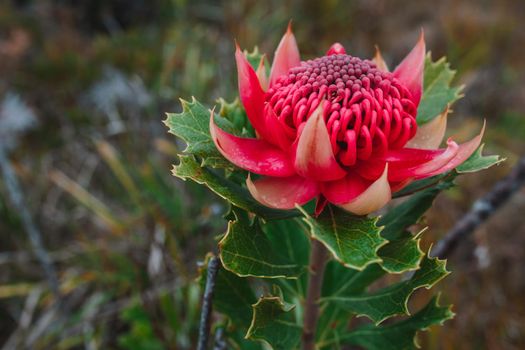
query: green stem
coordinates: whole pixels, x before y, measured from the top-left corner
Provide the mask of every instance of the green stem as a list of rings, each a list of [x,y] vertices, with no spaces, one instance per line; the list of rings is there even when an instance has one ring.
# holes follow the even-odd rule
[[[319,314],[319,306],[318,302],[321,295],[321,291],[325,266],[327,259],[327,251],[323,244],[316,240],[312,239],[310,258],[309,275],[308,288],[305,303],[304,321],[302,338],[303,346],[303,350],[315,350],[315,336]]]

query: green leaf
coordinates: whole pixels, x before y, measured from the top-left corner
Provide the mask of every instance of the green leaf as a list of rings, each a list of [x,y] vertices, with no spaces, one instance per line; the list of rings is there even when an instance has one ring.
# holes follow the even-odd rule
[[[304,267],[308,266],[309,261],[310,241],[308,229],[302,220],[297,218],[293,219],[269,221],[262,228],[271,242],[272,248],[276,253]],[[283,289],[286,300],[301,300],[306,295],[307,274],[303,273],[299,278],[294,280],[280,279],[276,281]]]
[[[241,278],[223,268],[220,268],[217,275],[213,298],[213,305],[214,309],[227,316],[232,320],[235,326],[240,327],[244,332],[251,322],[252,306],[257,300],[246,278]],[[210,255],[208,255],[200,272],[200,284],[204,287],[206,279],[207,267]]]
[[[310,227],[312,236],[323,243],[336,259],[346,266],[360,270],[364,269],[368,265],[381,260],[377,253],[380,247],[388,242],[380,236],[381,227],[376,226],[377,219],[373,219],[365,217],[356,216],[329,204],[322,213],[317,218],[313,218],[300,208],[305,217],[305,221]]]
[[[384,275],[384,272],[378,264],[371,264],[361,271],[354,269],[350,269],[342,265],[338,262],[332,260],[327,263],[324,276],[322,290],[322,295],[324,298],[332,296],[346,296],[359,294],[365,291],[368,286],[373,282]]]
[[[475,172],[489,168],[494,165],[504,162],[505,158],[501,159],[498,155],[484,156],[482,155],[484,144],[482,144],[468,159],[455,169],[459,173],[468,173]]]
[[[322,302],[321,306],[322,310],[319,321],[317,340],[321,342],[336,333],[341,329],[347,329],[349,315],[347,311],[340,308],[337,304],[326,299],[326,297],[335,296],[357,295],[363,293],[369,285],[385,274],[385,271],[377,264],[371,264],[361,271],[348,268],[333,260],[327,263],[323,280],[322,293]]]
[[[404,314],[409,315],[407,304],[410,296],[415,290],[423,287],[429,289],[449,273],[445,267],[445,261],[434,258],[425,257],[422,261],[420,269],[416,271],[412,278],[406,281],[399,282],[390,286],[371,293],[366,293],[358,295],[341,297],[331,296],[326,298],[326,300],[335,302],[341,307],[350,312],[357,314],[366,316],[377,324],[393,316]]]
[[[453,184],[449,181],[445,181],[437,184],[425,190],[418,192],[402,203],[391,209],[382,217],[379,220],[378,224],[384,227],[382,232],[382,236],[390,241],[401,236],[404,232],[406,228],[416,223],[419,219],[431,206],[437,195],[443,190],[450,188]]]
[[[262,278],[298,278],[305,270],[305,266],[300,264],[281,254],[278,251],[269,239],[266,233],[262,231],[260,226],[257,221],[250,225],[247,221],[229,221],[227,233],[219,243],[220,254],[222,262],[225,268],[238,275],[244,277],[250,276]],[[281,233],[283,237],[294,233],[283,231]]]
[[[181,99],[181,103],[183,109],[181,113],[167,113],[167,119],[163,121],[169,129],[169,132],[179,137],[185,141],[187,146],[184,152],[192,154],[202,159],[202,164],[220,168],[235,168],[232,164],[223,157],[217,149],[211,137],[209,130],[209,124],[211,111],[205,107],[194,98],[189,102]],[[216,121],[220,127],[227,131],[232,131],[233,127],[230,122],[222,118],[217,118]]]
[[[415,349],[418,345],[416,339],[417,331],[422,330],[426,330],[431,326],[437,324],[442,324],[446,321],[454,317],[454,313],[451,311],[450,306],[444,307],[439,305],[439,296],[436,296],[422,309],[411,317],[401,321],[385,326],[365,325],[353,331],[342,333],[324,342],[319,346],[329,346],[337,343],[358,345],[368,350],[400,350]]]
[[[420,238],[421,232],[414,236],[410,233],[405,231],[402,236],[391,241],[387,244],[379,249],[378,254],[382,260],[380,264],[383,269],[390,273],[396,273],[398,274],[417,269],[424,254],[420,247]]]
[[[394,194],[393,193],[393,198],[396,198],[408,196],[420,191],[431,187],[442,181],[447,181],[452,183],[453,179],[456,175],[454,172],[446,172],[446,173],[438,175],[428,178],[420,180],[417,180],[411,183],[407,186]]]
[[[248,61],[255,71],[259,67],[260,61],[264,54],[260,53],[258,48],[259,47],[255,46],[251,53],[244,49],[244,53]],[[265,66],[268,75],[268,72],[269,68],[267,60],[265,60]]]
[[[220,109],[218,115],[223,118],[231,122],[231,126],[233,127],[233,130],[228,130],[225,128],[224,130],[236,135],[246,137],[255,137],[254,131],[238,98],[236,98],[232,103],[228,102],[222,98],[219,98],[217,101],[220,106]],[[216,117],[216,123],[221,119]],[[227,126],[229,124],[223,123]]]
[[[451,87],[451,82],[455,75],[455,71],[450,69],[450,66],[444,57],[433,63],[429,52],[425,59],[424,80],[423,95],[420,103],[418,107],[417,120],[418,124],[420,125],[430,121],[444,111],[447,106],[450,105],[462,97],[461,93],[463,86],[455,87]]]
[[[284,302],[280,297],[261,297],[256,304],[253,305],[253,316],[251,324],[246,336],[249,339],[263,341],[271,345],[274,350],[286,350],[295,349],[299,343],[301,335],[302,327],[294,322],[292,310],[295,306]]]
[[[265,219],[271,220],[280,219],[298,216],[299,212],[295,210],[288,211],[271,209],[261,205],[255,200],[247,190],[234,182],[216,174],[208,169],[200,166],[192,156],[188,155],[180,155],[180,163],[173,168],[172,174],[184,180],[188,178],[198,183],[206,185],[208,188],[221,197],[232,203],[236,206],[256,214]]]

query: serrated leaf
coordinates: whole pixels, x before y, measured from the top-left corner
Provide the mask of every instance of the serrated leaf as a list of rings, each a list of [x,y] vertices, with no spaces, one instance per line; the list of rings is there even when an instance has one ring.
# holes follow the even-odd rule
[[[258,222],[254,222],[251,226],[248,222],[242,221],[229,221],[227,233],[219,243],[220,257],[225,268],[238,275],[244,277],[250,276],[262,278],[298,278],[305,270],[305,266],[298,263],[280,254],[268,237],[266,233],[262,231]],[[283,236],[294,234],[293,232],[282,232]]]
[[[384,227],[381,235],[388,240],[394,240],[404,233],[406,228],[416,223],[425,212],[429,209],[437,195],[443,190],[450,188],[453,184],[449,181],[445,181],[437,184],[425,190],[419,192],[413,195],[402,203],[391,209],[383,216],[379,220],[378,224]]]
[[[228,102],[222,98],[219,98],[217,101],[220,107],[218,115],[222,118],[228,120],[233,128],[233,130],[228,130],[225,128],[224,130],[236,135],[249,138],[251,137],[255,137],[254,131],[238,98],[237,98],[232,102]],[[216,122],[221,119],[216,118]]]
[[[462,86],[458,87],[451,87],[450,85],[456,71],[450,69],[450,65],[444,57],[433,63],[429,52],[425,58],[424,81],[423,92],[421,101],[418,107],[417,121],[420,125],[430,121],[441,113],[449,105],[461,98]]]
[[[248,328],[249,323],[251,322],[252,306],[257,300],[246,278],[241,278],[221,267],[217,274],[215,287],[213,297],[213,305],[214,309],[230,318],[236,326],[244,330]],[[208,256],[200,273],[200,281],[203,286],[206,280]]]
[[[236,183],[214,173],[205,167],[201,167],[193,157],[188,155],[183,155],[179,157],[180,163],[173,168],[173,175],[185,180],[190,179],[200,184],[205,184],[208,188],[221,197],[232,203],[236,206],[256,214],[264,219],[271,220],[287,218],[300,215],[299,211],[293,210],[286,211],[272,209],[261,205],[253,198],[247,190]]]
[[[447,181],[453,184],[453,180],[455,176],[455,172],[446,172],[446,173],[438,175],[428,178],[420,180],[417,180],[411,183],[410,184],[394,194],[393,193],[393,198],[404,197],[426,189],[431,187],[437,184],[442,181]]]
[[[258,67],[260,63],[261,58],[265,55],[264,54],[260,52],[258,47],[256,45],[252,51],[253,52],[249,52],[246,50],[244,50],[244,53],[248,61],[255,71]],[[268,70],[269,68],[267,64],[267,62],[265,62],[266,69]]]
[[[371,293],[365,293],[360,295],[340,297],[327,297],[326,300],[334,302],[346,310],[361,316],[366,316],[377,324],[395,315],[409,314],[407,304],[411,294],[417,289],[424,288],[429,289],[449,273],[445,267],[445,261],[434,258],[427,257],[422,260],[420,269],[415,272],[411,279],[403,281]]]
[[[410,233],[405,231],[401,236],[389,242],[384,246],[379,249],[378,254],[382,260],[380,264],[383,269],[390,273],[397,273],[397,274],[417,269],[422,258],[423,258],[424,254],[420,247],[420,233],[414,236]]]
[[[353,331],[339,334],[319,345],[319,347],[326,347],[336,343],[357,345],[369,350],[403,350],[414,349],[418,347],[416,339],[417,332],[421,330],[426,330],[431,326],[437,324],[442,324],[447,320],[451,319],[454,315],[449,306],[444,307],[439,305],[439,296],[436,296],[422,309],[412,316],[404,320],[385,326],[365,325]]]
[[[363,293],[369,285],[384,275],[385,271],[377,264],[371,264],[361,271],[348,268],[333,260],[327,263],[323,280],[322,293],[322,311],[319,318],[317,340],[321,342],[341,330],[347,329],[348,321],[348,312],[342,309],[334,303],[327,300],[326,297],[335,296],[357,295]]]
[[[381,260],[377,253],[380,247],[388,242],[380,236],[381,229],[376,225],[377,219],[353,215],[332,205],[328,205],[322,213],[317,218],[313,218],[306,213],[303,209],[300,209],[305,216],[305,222],[310,226],[311,235],[316,239],[323,243],[336,259],[346,266],[360,270],[364,269],[368,265]]]
[[[476,172],[485,169],[489,168],[494,165],[498,164],[504,161],[506,159],[501,159],[498,155],[484,156],[482,155],[484,144],[481,144],[478,148],[468,159],[455,169],[459,173],[467,173]]]
[[[333,260],[328,262],[326,267],[323,281],[322,292],[322,297],[356,295],[364,292],[369,285],[384,275],[384,272],[378,264],[371,264],[361,271],[354,269],[350,269],[342,265],[338,262]]]
[[[259,299],[257,303],[253,305],[253,316],[251,324],[246,336],[247,339],[263,341],[271,345],[274,350],[288,350],[295,349],[299,343],[301,335],[302,327],[294,322],[292,310],[295,306],[284,302],[280,297],[263,297]]]
[[[270,241],[275,252],[300,265],[306,267],[309,262],[310,242],[308,230],[303,221],[297,218],[295,219],[268,221],[262,228]],[[283,289],[287,300],[298,299],[304,298],[306,293],[307,274],[303,273],[299,278],[294,280],[280,279],[276,281]]]
[[[187,146],[184,152],[192,154],[202,159],[203,165],[222,168],[233,168],[234,166],[224,158],[216,148],[211,137],[209,130],[209,122],[211,112],[194,98],[190,102],[181,99],[182,109],[182,113],[167,113],[167,118],[163,123],[169,128],[169,132],[180,138],[186,142]],[[233,128],[227,120],[222,118],[218,122],[224,129],[231,132]]]

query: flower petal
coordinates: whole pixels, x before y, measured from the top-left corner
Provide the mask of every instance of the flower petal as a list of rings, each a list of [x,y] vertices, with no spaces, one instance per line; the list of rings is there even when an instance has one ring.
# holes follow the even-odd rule
[[[323,193],[330,202],[332,194],[337,195],[338,202],[345,197],[337,194],[335,192],[345,190],[349,193],[348,198],[352,198],[348,202],[344,203],[334,203],[338,206],[348,211],[358,215],[365,215],[375,211],[381,208],[391,200],[391,191],[388,179],[388,165],[387,163],[381,176],[375,181],[371,183],[354,175],[350,175],[346,178],[336,182],[341,182],[329,190],[323,186]],[[322,186],[331,185],[327,183]]]
[[[424,33],[422,30],[418,42],[412,50],[396,68],[393,73],[394,77],[400,80],[404,85],[412,94],[412,100],[416,106],[419,104],[422,94],[423,76],[425,56],[425,46]]]
[[[354,172],[350,172],[343,178],[335,181],[325,182],[321,183],[321,191],[324,197],[330,202],[337,205],[348,203],[356,198],[368,188],[373,181],[367,180]]]
[[[330,47],[326,54],[327,56],[339,54],[346,54],[346,51],[342,44],[341,44],[337,42]]]
[[[327,128],[324,121],[322,103],[312,114],[306,122],[296,143],[295,162],[295,167],[298,174],[307,178],[319,181],[330,181],[339,179],[345,176],[346,173],[337,162],[334,156]]]
[[[434,176],[445,172],[454,169],[468,159],[476,150],[479,146],[481,142],[484,133],[485,127],[485,122],[480,133],[472,139],[458,146],[458,150],[453,158],[443,166],[437,169],[431,165],[427,163],[419,167],[416,174],[418,179]],[[454,142],[450,140],[446,143]]]
[[[212,110],[210,118],[210,133],[217,148],[225,158],[234,164],[244,169],[258,174],[279,177],[286,177],[295,174],[294,166],[286,153],[278,148],[261,139],[243,138],[232,135],[222,130],[215,124]]]
[[[388,66],[387,65],[383,58],[379,48],[376,44],[375,49],[376,49],[374,57],[372,60],[376,65],[378,69],[385,72],[389,72]]]
[[[405,167],[402,162],[398,162],[395,167],[393,165],[389,174],[389,181],[404,181],[409,178],[414,179],[421,179],[437,175],[453,169],[458,166],[470,157],[479,146],[485,129],[485,123],[479,135],[468,141],[459,145],[450,138],[447,142],[447,148],[438,150],[427,150],[407,149],[413,152],[419,151],[422,154],[427,152],[427,157],[432,159],[412,167]]]
[[[266,130],[264,122],[264,101],[265,95],[256,73],[248,61],[238,45],[237,45],[235,54],[238,76],[238,85],[240,98],[250,122],[254,128],[263,138],[266,134]]]
[[[437,149],[441,143],[444,137],[446,129],[447,123],[447,118],[449,110],[448,105],[447,108],[438,116],[429,122],[426,123],[421,126],[418,126],[417,131],[413,138],[406,143],[406,147],[420,149]]]
[[[268,78],[266,72],[266,68],[265,63],[266,57],[264,54],[261,58],[259,65],[256,71],[256,72],[257,77],[264,92],[268,89]]]
[[[303,205],[319,194],[318,184],[314,181],[297,176],[293,176],[284,178],[278,178],[266,177],[252,182],[251,178],[249,175],[246,181],[248,190],[257,201],[266,206],[279,209],[290,209],[294,208],[296,204]]]
[[[282,38],[275,52],[272,66],[270,76],[270,87],[274,84],[277,78],[287,73],[289,69],[300,65],[300,56],[299,51],[295,37],[292,32],[291,25],[291,21],[286,32]]]
[[[288,152],[291,148],[293,141],[293,137],[295,134],[295,132],[291,138],[285,129],[286,128],[278,118],[270,104],[267,104],[265,108],[266,109],[265,114],[267,130],[268,136],[268,141],[282,149],[283,151]]]

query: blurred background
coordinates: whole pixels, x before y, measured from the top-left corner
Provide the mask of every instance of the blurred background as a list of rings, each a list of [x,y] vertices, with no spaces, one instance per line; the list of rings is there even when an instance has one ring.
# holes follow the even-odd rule
[[[200,186],[170,176],[171,165],[184,145],[168,134],[162,122],[165,112],[180,112],[179,98],[190,99],[193,94],[210,108],[219,96],[231,101],[237,95],[233,40],[250,50],[257,44],[262,52],[272,53],[291,18],[303,58],[323,54],[333,41],[341,41],[352,55],[371,58],[377,43],[391,68],[411,49],[422,27],[434,59],[446,55],[457,73],[455,84],[465,84],[465,97],[455,105],[448,132],[462,141],[479,129],[484,117],[487,121],[486,154],[501,154],[507,161],[486,171],[462,177],[458,187],[440,195],[427,217],[426,246],[440,238],[497,180],[507,174],[525,150],[525,2],[518,0],[448,0],[440,1],[324,0],[219,1],[205,0],[0,0],[0,160],[3,171],[0,181],[0,346],[4,349],[190,349],[195,347],[200,291],[196,280],[198,263],[216,244],[215,237],[224,231],[223,202]],[[453,273],[437,286],[444,300],[453,303],[457,318],[420,336],[424,349],[525,349],[525,193],[522,189],[453,253],[448,264]],[[58,294],[64,305],[59,309],[53,301]],[[13,190],[22,201],[12,203]],[[13,178],[21,185],[13,189]]]

